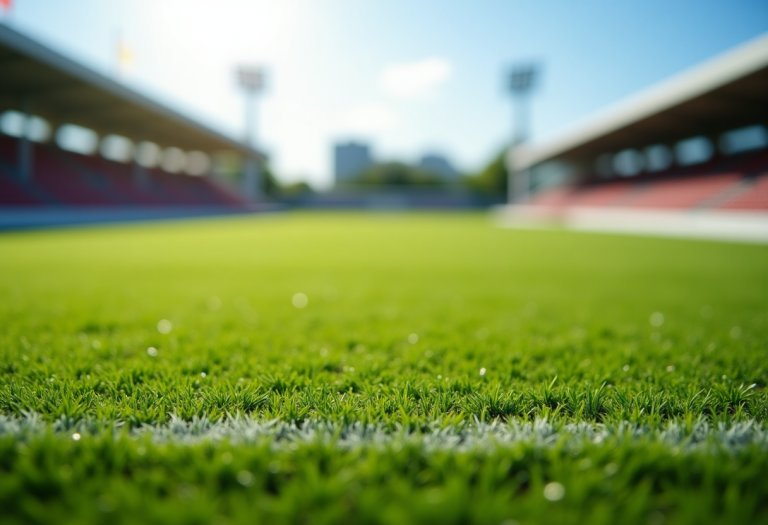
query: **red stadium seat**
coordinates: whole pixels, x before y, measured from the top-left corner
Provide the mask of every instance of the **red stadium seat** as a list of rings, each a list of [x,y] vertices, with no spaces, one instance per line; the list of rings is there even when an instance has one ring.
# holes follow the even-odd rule
[[[33,144],[33,180],[20,182],[16,174],[18,139],[0,135],[0,205],[22,205],[53,204],[78,206],[245,206],[244,200],[205,177],[166,173],[158,169],[147,170],[148,180],[145,186],[135,184],[132,166],[94,156],[90,156],[64,151],[51,145]]]
[[[624,206],[673,209],[684,209],[694,207],[722,192],[740,181],[742,177],[736,173],[710,176],[688,177],[680,179],[664,180],[650,183],[641,190],[636,192],[635,196],[623,204]]]
[[[617,207],[680,210],[699,208],[743,210],[768,210],[768,149],[730,157],[719,157],[707,163],[683,168],[673,168],[661,173],[643,174],[633,178],[593,182],[579,185],[555,187],[541,192],[532,197],[530,204],[549,207]],[[754,184],[744,183],[754,179]]]
[[[731,200],[720,206],[721,209],[734,210],[768,210],[768,174],[764,174],[756,179],[753,185],[743,193],[735,197]]]

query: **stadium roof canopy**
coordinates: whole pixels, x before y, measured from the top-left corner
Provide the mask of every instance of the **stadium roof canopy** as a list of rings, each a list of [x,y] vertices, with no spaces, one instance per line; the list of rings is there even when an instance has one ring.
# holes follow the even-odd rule
[[[264,158],[258,151],[205,126],[103,75],[72,60],[0,23],[0,111],[11,109],[21,110],[25,96],[31,100],[33,114],[41,116],[56,125],[71,123],[92,129],[101,135],[112,134],[122,135],[136,141],[147,140],[162,146],[173,146],[188,150],[214,151],[219,150],[233,150],[254,158]]]
[[[550,141],[521,145],[510,152],[512,165],[517,172],[546,161],[556,159],[589,166],[600,154],[662,143],[668,144],[695,136],[711,136],[739,127],[768,122],[768,34],[764,34],[733,50],[729,51],[605,110]]]

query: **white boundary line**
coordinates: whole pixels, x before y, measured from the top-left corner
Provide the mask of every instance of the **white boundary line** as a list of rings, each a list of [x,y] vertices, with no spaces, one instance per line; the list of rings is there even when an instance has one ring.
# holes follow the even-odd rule
[[[195,444],[203,442],[229,442],[235,444],[261,444],[268,442],[277,448],[291,448],[303,444],[332,444],[341,449],[354,449],[362,447],[394,448],[413,445],[428,451],[439,450],[472,451],[525,444],[545,448],[564,446],[571,448],[608,443],[658,443],[684,451],[735,451],[752,445],[768,452],[768,432],[762,424],[753,420],[713,424],[701,419],[695,422],[669,421],[654,427],[627,422],[607,423],[552,423],[545,419],[486,423],[478,421],[442,428],[438,422],[428,425],[426,430],[412,431],[400,427],[390,431],[380,425],[346,424],[315,420],[304,421],[300,424],[275,420],[267,421],[243,417],[231,417],[213,421],[204,417],[186,421],[174,416],[165,424],[147,425],[128,431],[121,430],[121,424],[92,420],[69,420],[63,417],[51,423],[36,414],[27,414],[23,417],[0,415],[0,436],[12,436],[22,441],[32,440],[49,432],[66,437],[98,436],[113,432],[119,437],[134,439],[148,438],[156,443]]]

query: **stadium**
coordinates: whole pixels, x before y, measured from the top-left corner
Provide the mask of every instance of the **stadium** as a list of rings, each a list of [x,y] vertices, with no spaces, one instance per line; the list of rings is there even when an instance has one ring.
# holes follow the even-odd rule
[[[768,130],[764,124],[768,119],[768,37],[762,36],[606,110],[548,143],[525,145],[513,149],[509,154],[512,200],[521,204],[501,213],[514,224],[516,220],[553,222],[583,229],[762,240],[768,239],[765,219],[768,208]]]
[[[554,135],[506,147],[497,171],[507,176],[508,204],[496,207],[499,195],[371,187],[361,194],[328,191],[290,199],[266,192],[271,155],[96,69],[10,24],[0,23],[0,490],[0,523],[317,524],[637,524],[768,523],[768,296],[768,35],[753,38]],[[440,100],[408,99],[410,113]]]
[[[65,57],[7,26],[0,26],[0,41],[4,81],[0,90],[0,105],[9,135],[0,136],[1,174],[0,200],[3,228],[28,225],[137,220],[167,217],[182,217],[241,212],[258,208],[258,182],[255,178],[246,185],[234,186],[213,175],[212,157],[215,153],[235,155],[243,169],[248,159],[256,165],[264,160],[263,154],[159,104],[113,80]]]

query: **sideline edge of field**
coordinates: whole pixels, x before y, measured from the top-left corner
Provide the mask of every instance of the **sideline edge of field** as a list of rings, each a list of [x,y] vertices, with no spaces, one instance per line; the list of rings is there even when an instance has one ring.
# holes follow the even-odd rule
[[[654,209],[631,209],[616,207],[572,207],[564,208],[536,205],[507,205],[494,208],[492,212],[495,223],[499,227],[517,229],[550,229],[564,228],[568,230],[599,233],[666,237],[757,244],[768,244],[768,214],[759,212],[728,212],[697,209],[686,211],[670,211]]]
[[[447,424],[436,421],[421,429],[411,429],[399,426],[392,431],[380,425],[356,422],[349,424],[312,420],[299,423],[276,420],[265,421],[248,417],[229,417],[214,421],[198,416],[187,422],[173,415],[167,423],[141,426],[130,429],[124,428],[122,422],[91,419],[74,420],[63,417],[53,422],[47,422],[38,414],[28,413],[21,417],[0,415],[0,437],[11,437],[21,441],[29,441],[49,434],[78,441],[88,436],[101,437],[111,434],[118,439],[149,439],[155,443],[196,444],[204,442],[240,444],[262,444],[266,442],[277,448],[292,448],[299,444],[331,444],[343,450],[372,447],[382,448],[416,446],[428,451],[447,450],[470,452],[523,444],[540,448],[564,447],[573,451],[588,445],[632,443],[655,443],[684,452],[707,451],[724,451],[733,453],[748,447],[755,447],[768,452],[768,430],[756,420],[712,423],[703,418],[693,421],[670,420],[656,427],[629,422],[599,423],[553,423],[544,418],[527,421],[518,420],[483,422],[477,420],[455,424]]]

